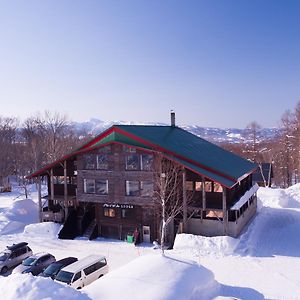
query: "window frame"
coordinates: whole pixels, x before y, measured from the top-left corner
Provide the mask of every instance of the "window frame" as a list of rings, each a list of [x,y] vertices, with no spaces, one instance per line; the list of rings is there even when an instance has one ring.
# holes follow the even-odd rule
[[[95,194],[96,188],[96,186],[95,179],[91,179],[86,178],[82,179],[84,180],[84,189],[83,189],[85,194]],[[93,192],[88,192],[87,182],[89,182],[87,181],[93,182]]]
[[[109,192],[108,187],[108,180],[106,179],[96,179],[95,182],[95,194],[100,195],[108,195]],[[105,185],[105,191],[102,193],[98,192],[97,186],[97,182],[99,185],[99,182],[103,182],[101,183]]]

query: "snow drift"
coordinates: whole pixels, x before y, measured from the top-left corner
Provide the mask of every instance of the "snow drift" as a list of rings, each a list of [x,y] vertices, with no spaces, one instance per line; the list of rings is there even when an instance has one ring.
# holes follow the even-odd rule
[[[3,222],[1,229],[0,234],[9,234],[19,232],[23,230],[26,225],[38,222],[38,207],[36,203],[30,199],[25,199],[21,200],[15,200],[8,209],[3,209],[1,218]]]
[[[1,299],[10,300],[55,300],[59,299],[70,300],[91,300],[88,296],[72,288],[67,286],[63,286],[60,284],[55,282],[48,278],[39,277],[35,277],[30,274],[14,274],[7,277],[0,277]]]
[[[159,254],[145,255],[138,258],[117,270],[106,275],[85,288],[85,290],[92,299],[98,299],[113,300],[117,299],[130,300],[137,300],[141,299],[146,300],[171,300],[178,299],[182,300],[189,299],[211,299],[216,296],[220,285],[215,281],[213,273],[207,269],[193,262],[172,256],[163,256]]]

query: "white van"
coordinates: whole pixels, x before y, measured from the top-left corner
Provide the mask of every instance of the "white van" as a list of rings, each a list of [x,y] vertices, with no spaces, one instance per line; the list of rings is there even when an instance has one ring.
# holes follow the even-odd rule
[[[106,259],[104,256],[94,255],[90,255],[71,264],[61,269],[57,275],[55,280],[69,285],[77,289],[80,289],[85,286],[91,283],[105,274],[108,273],[108,267]]]

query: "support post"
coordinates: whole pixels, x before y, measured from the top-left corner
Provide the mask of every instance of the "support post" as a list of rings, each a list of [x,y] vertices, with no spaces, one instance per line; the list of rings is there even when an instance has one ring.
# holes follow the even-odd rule
[[[64,164],[64,203],[65,217],[66,219],[68,212],[68,198],[67,181],[67,162],[65,159]]]
[[[227,235],[228,231],[228,217],[227,210],[226,193],[226,189],[223,185],[222,199],[223,205],[222,203],[223,211],[223,222],[224,230],[224,234]]]
[[[54,179],[53,172],[53,168],[51,168],[50,171],[50,198],[53,202],[54,198]]]
[[[203,210],[206,210],[206,198],[205,183],[205,179],[203,175],[202,177],[202,202]]]
[[[187,224],[187,203],[186,186],[186,172],[183,168],[182,176],[183,184],[183,232],[186,232]]]
[[[42,204],[41,189],[41,176],[39,175],[37,179],[38,180],[37,184],[38,192],[38,196],[39,212],[39,222],[42,222]]]

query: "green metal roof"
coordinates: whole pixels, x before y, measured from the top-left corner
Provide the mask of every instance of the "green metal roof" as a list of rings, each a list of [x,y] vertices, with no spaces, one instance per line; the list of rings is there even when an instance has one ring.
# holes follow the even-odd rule
[[[227,186],[231,186],[239,180],[256,169],[257,165],[230,152],[216,145],[177,127],[168,126],[128,125],[116,125],[116,127],[143,140],[145,140],[170,152],[179,158],[181,162],[189,165],[189,167],[202,174]]]

